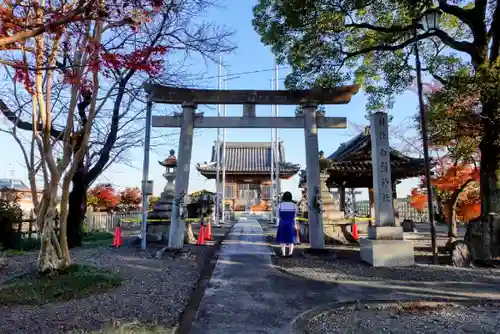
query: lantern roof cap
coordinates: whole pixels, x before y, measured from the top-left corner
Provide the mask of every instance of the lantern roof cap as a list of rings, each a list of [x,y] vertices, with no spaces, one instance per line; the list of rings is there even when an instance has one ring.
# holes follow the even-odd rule
[[[159,164],[164,167],[176,167],[177,165],[177,160],[175,156],[175,152],[173,149],[169,151],[169,155],[170,154],[163,162],[159,161]]]

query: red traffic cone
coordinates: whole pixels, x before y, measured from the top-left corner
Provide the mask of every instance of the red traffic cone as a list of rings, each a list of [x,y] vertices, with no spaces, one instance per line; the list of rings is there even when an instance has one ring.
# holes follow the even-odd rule
[[[205,227],[205,232],[204,230],[205,236],[205,240],[209,240],[209,241],[213,240],[212,233],[212,229],[211,224],[209,221]]]
[[[354,223],[352,225],[352,235],[355,240],[359,240],[359,236],[358,232],[357,225],[358,224]]]
[[[196,245],[205,245],[205,228],[203,222],[200,222],[200,227],[199,231]]]
[[[116,226],[113,240],[113,247],[119,247],[123,245],[122,237],[121,232],[121,230],[119,226]]]

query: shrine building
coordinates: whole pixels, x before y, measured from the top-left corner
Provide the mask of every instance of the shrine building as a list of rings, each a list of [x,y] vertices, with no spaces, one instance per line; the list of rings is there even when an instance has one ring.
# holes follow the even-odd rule
[[[271,152],[272,142],[226,142],[226,156],[221,160],[220,171],[220,181],[222,184],[222,167],[225,163],[225,204],[230,204],[235,211],[245,211],[250,205],[254,211],[271,211]],[[299,172],[300,166],[285,161],[285,151],[281,142],[279,148],[279,180],[289,179]],[[202,175],[208,179],[216,179],[217,170],[216,157],[217,150],[215,144],[212,148],[211,161],[207,163],[197,164],[197,169]],[[221,142],[220,151],[220,156],[224,155]],[[273,149],[274,160],[276,161],[275,149]],[[276,162],[273,167],[276,172]]]

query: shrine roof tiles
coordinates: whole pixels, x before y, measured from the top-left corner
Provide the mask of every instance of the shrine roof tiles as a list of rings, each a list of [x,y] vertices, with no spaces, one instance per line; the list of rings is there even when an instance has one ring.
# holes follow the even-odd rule
[[[365,130],[345,143],[342,143],[337,150],[327,158],[333,161],[354,161],[359,160],[363,161],[371,158],[371,139],[369,126]],[[423,159],[410,157],[403,154],[390,146],[390,152],[391,162],[397,160],[414,165],[423,165]]]
[[[271,164],[271,142],[226,142],[226,153],[224,161],[226,168],[226,173],[233,174],[270,174]],[[295,175],[299,170],[301,166],[289,163],[285,161],[285,153],[283,145],[280,143],[279,147],[280,155],[280,175]],[[216,147],[214,144],[212,151],[211,162],[197,165],[197,169],[204,175],[216,172]],[[221,143],[220,150],[220,156],[223,157],[222,147]],[[275,148],[272,152],[275,153]]]
[[[360,172],[368,172],[371,176],[372,170],[372,160],[367,160],[365,161],[333,161],[328,170],[332,172],[341,172],[345,173],[349,172],[353,173]],[[423,160],[419,159],[416,159],[413,164],[409,165],[407,162],[399,160],[391,160],[391,170],[397,173],[403,170],[403,169],[410,168],[407,172],[415,172],[417,177],[422,174],[420,168],[424,168]]]

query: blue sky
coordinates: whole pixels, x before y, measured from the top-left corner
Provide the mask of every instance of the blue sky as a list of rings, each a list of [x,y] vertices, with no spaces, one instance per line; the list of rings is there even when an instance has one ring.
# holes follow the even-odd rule
[[[255,74],[241,75],[236,79],[227,82],[227,89],[270,89],[271,81],[274,77],[274,58],[269,48],[262,44],[259,37],[252,27],[252,8],[257,0],[241,0],[237,1],[227,1],[225,8],[216,8],[203,17],[224,24],[236,32],[233,40],[238,48],[233,54],[225,56],[223,60],[225,66],[224,73],[241,73],[270,69]],[[216,129],[203,129],[197,131],[194,140],[189,192],[204,189],[215,190],[214,182],[205,180],[195,169],[196,163],[210,160],[211,148],[216,138]],[[135,149],[127,153],[127,158],[133,162],[132,166],[120,164],[111,166],[98,181],[111,183],[118,187],[141,187],[143,154],[141,149]],[[3,145],[2,154],[10,159],[0,161],[0,177],[15,177],[27,181],[26,171],[23,167],[23,160],[15,142],[8,134],[0,133]],[[348,118],[348,122],[361,125],[367,125],[365,107],[366,99],[362,91],[352,99],[351,104],[331,106],[327,108],[327,116],[344,116]],[[303,130],[284,129],[280,131],[280,137],[284,142],[287,160],[305,167],[305,148]],[[344,130],[337,129],[319,130],[319,149],[330,155],[338,146],[356,134],[356,129],[351,126]],[[167,157],[170,148],[177,150],[177,144],[171,146],[164,145],[150,152],[150,179],[154,181],[154,193],[159,194],[164,187],[163,168],[156,162]],[[392,113],[394,117],[393,124],[397,124],[416,113],[417,97],[415,93],[408,91],[397,99]],[[270,141],[270,130],[228,129],[226,133],[227,141]],[[292,191],[295,197],[299,197],[298,179],[296,177],[282,182],[284,190]],[[415,186],[416,179],[403,181],[398,187],[398,197],[407,196],[411,188]],[[241,116],[242,106],[227,106],[227,116]],[[259,106],[256,115],[265,116],[271,115],[271,106]],[[290,116],[294,115],[294,107],[281,107],[279,115]],[[217,76],[217,64],[208,64],[207,77]],[[216,109],[200,106],[200,111],[204,111],[206,116],[216,115]],[[205,63],[199,62],[199,68],[193,67],[194,74],[204,69]],[[154,129],[155,133],[170,133],[173,129]],[[160,114],[165,107],[157,106],[153,110],[153,114]],[[279,72],[280,80],[286,76],[287,70],[282,68]],[[214,78],[208,88],[217,88],[217,79]],[[364,189],[361,198],[367,198],[367,193]]]

